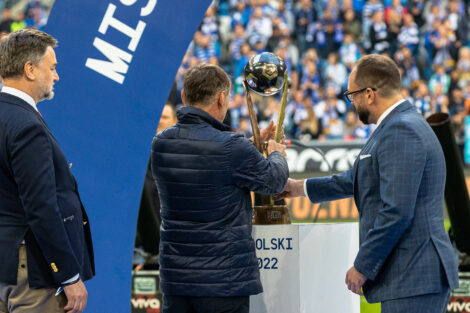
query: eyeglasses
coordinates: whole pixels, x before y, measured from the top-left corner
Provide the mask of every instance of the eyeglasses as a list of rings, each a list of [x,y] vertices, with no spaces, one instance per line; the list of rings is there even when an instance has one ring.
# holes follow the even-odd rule
[[[367,87],[362,89],[354,91],[345,91],[343,95],[351,102],[353,102],[353,95],[359,93],[363,92],[369,88],[373,90],[374,91],[376,91],[376,89],[374,88]]]

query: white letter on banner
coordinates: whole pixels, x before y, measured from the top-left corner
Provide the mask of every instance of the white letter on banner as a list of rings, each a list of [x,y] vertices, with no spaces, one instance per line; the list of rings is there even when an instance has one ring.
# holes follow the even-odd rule
[[[136,0],[120,0],[121,3],[127,6],[132,6],[130,5],[136,4],[134,3],[138,1]]]
[[[99,33],[106,34],[109,25],[111,26],[119,31],[123,33],[131,38],[131,40],[127,48],[132,51],[135,51],[138,44],[145,28],[146,27],[146,23],[139,21],[136,29],[133,29],[127,25],[116,19],[113,16],[116,9],[116,6],[110,3],[101,24],[99,28]]]
[[[147,16],[152,13],[155,8],[156,4],[157,4],[157,0],[149,0],[149,1],[145,7],[141,9],[141,16],[143,17]]]
[[[119,73],[127,74],[128,66],[124,61],[130,63],[132,59],[132,55],[96,37],[93,44],[96,48],[108,58],[112,62],[88,58],[85,66],[121,84],[123,83],[125,77]]]

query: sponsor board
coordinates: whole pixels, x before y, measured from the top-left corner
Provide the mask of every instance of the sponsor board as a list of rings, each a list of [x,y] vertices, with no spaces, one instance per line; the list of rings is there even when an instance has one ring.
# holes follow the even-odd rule
[[[452,291],[451,295],[450,300],[447,306],[447,313],[470,313],[470,272],[465,273],[461,272],[459,274],[459,288]]]
[[[348,142],[344,141],[331,141],[325,142],[315,141],[311,141],[307,147],[292,146],[286,150],[288,166],[291,173],[314,172],[328,172],[330,164],[332,172],[333,171],[341,172],[350,169],[353,165],[365,142],[362,140]],[[324,154],[324,158],[320,152],[320,150]]]
[[[144,271],[133,271],[132,276],[131,308],[131,313],[161,313],[163,295],[159,291],[159,271]]]

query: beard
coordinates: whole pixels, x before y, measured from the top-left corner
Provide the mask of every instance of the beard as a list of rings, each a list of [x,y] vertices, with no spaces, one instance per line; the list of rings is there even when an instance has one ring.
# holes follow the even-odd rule
[[[358,107],[356,109],[359,119],[364,125],[370,124],[369,121],[370,111],[365,108],[364,108],[360,105],[358,105]]]
[[[47,100],[51,100],[53,99],[55,94],[53,90],[50,91],[44,94],[44,99]]]
[[[54,91],[53,82],[50,82],[45,79],[46,78],[41,77],[39,80],[39,87],[42,93],[39,101],[45,100],[49,100],[53,99],[54,95]]]
[[[369,111],[364,111],[366,110],[359,112],[358,111],[358,115],[361,122],[366,125],[369,124]]]

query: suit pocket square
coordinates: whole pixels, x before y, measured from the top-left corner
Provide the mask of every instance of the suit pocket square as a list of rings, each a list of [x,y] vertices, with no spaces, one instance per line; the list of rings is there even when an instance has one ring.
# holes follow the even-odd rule
[[[364,154],[366,155],[362,155],[358,156],[360,157],[360,161],[361,160],[371,157],[371,154]]]

